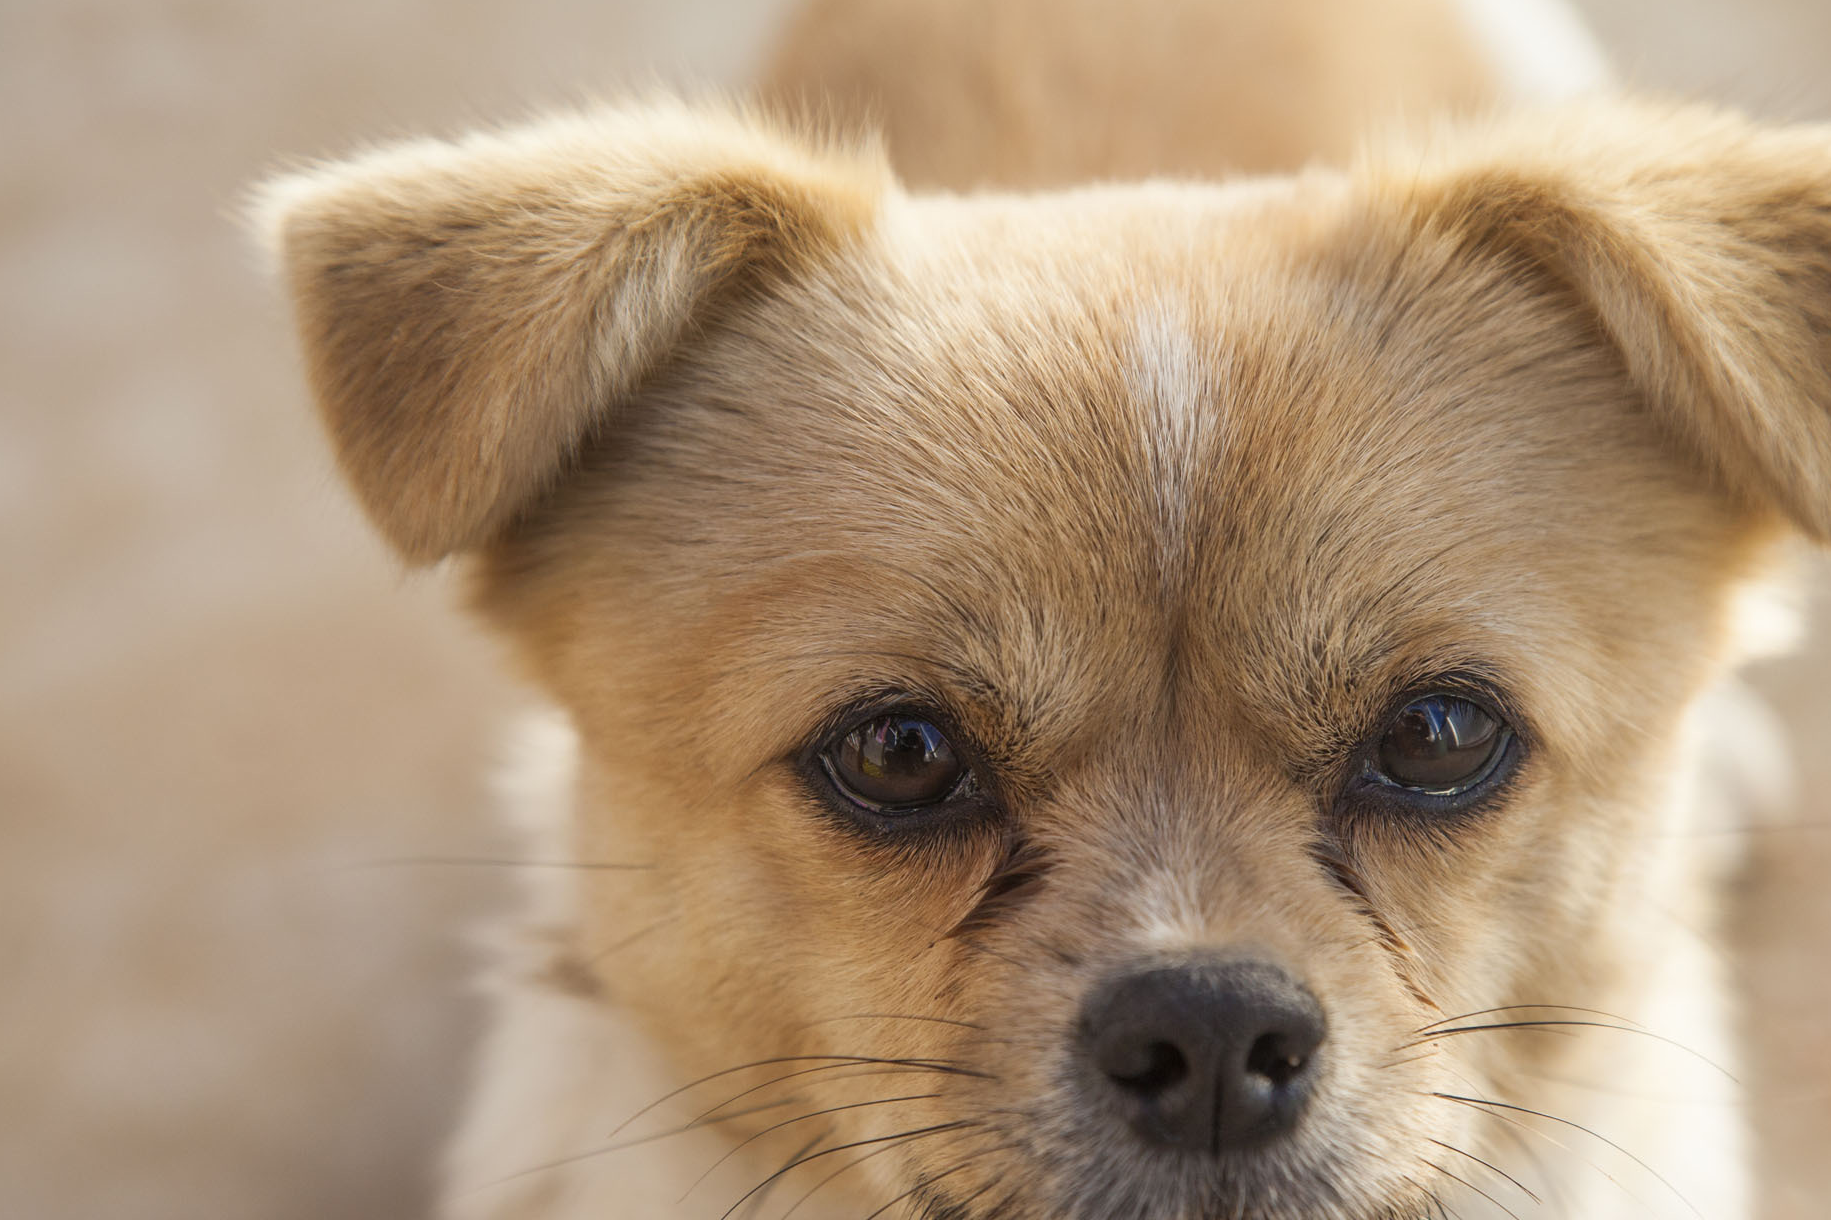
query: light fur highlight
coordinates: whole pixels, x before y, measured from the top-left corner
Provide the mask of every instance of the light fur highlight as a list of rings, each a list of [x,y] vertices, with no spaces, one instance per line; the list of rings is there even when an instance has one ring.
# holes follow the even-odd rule
[[[1571,1217],[1746,1213],[1741,1124],[1719,1067],[1734,1058],[1714,963],[1672,928],[1673,908],[1707,918],[1715,864],[1688,837],[1714,804],[1743,799],[1714,754],[1710,690],[1743,654],[1741,608],[1781,561],[1789,536],[1830,531],[1831,141],[1818,129],[1766,130],[1709,112],[1596,100],[1562,114],[1468,125],[1366,154],[1355,167],[1224,186],[1160,181],[1031,195],[910,193],[873,156],[800,145],[767,120],[725,110],[609,110],[457,145],[411,145],[279,190],[272,208],[322,406],[357,494],[409,559],[473,551],[476,604],[564,712],[545,824],[578,871],[548,886],[453,1162],[452,1216],[715,1215],[770,1192],[801,1156],[847,1156],[806,1205],[839,1216],[902,1204],[942,1218],[1415,1220],[1448,1202],[1469,1218],[1528,1208]],[[1113,969],[1216,947],[1247,948],[1305,981],[1328,1012],[1327,1066],[1300,1131],[1262,1156],[1173,1161],[1116,1138],[1075,1091],[1076,1022],[1088,990]],[[1519,776],[1478,818],[1410,820],[1344,805],[1344,770],[1406,693],[1457,680],[1493,691],[1524,743]],[[849,712],[890,696],[932,708],[984,764],[997,814],[917,843],[836,808],[813,760]],[[923,162],[894,80],[875,106],[898,159],[1031,182],[1021,123],[985,164],[944,124]],[[1525,1109],[1609,1133],[1634,1181],[1510,1146]],[[1615,1040],[1522,1037],[1486,1014],[1536,1014],[1542,1034],[1578,1010],[1604,1015]],[[706,1159],[644,1151],[672,1122]]]

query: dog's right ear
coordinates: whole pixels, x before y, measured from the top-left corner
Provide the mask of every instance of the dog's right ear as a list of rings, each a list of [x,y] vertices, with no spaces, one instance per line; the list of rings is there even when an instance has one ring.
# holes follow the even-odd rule
[[[1590,98],[1559,112],[1506,119],[1440,141],[1375,171],[1373,180],[1428,232],[1449,237],[1471,255],[1499,261],[1520,282],[1537,284],[1612,344],[1651,417],[1680,451],[1742,505],[1785,520],[1819,543],[1831,544],[1831,127],[1767,127],[1708,109]]]
[[[892,181],[880,155],[819,149],[739,114],[666,105],[565,118],[456,143],[414,142],[272,181],[258,192],[254,220],[290,287],[315,397],[343,470],[377,528],[409,562],[425,563],[490,541],[563,476],[585,436],[732,293],[789,275],[834,252],[867,228]]]

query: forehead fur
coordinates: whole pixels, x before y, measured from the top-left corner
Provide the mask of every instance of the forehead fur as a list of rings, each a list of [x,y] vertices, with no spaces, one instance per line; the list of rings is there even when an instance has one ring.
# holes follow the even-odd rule
[[[577,590],[597,590],[641,621],[705,624],[729,613],[747,624],[729,654],[688,632],[700,670],[751,673],[742,656],[807,648],[811,625],[836,658],[804,668],[816,712],[843,686],[934,676],[864,672],[896,655],[994,686],[1006,707],[1080,725],[1092,711],[1152,714],[1177,692],[1268,724],[1306,696],[1341,698],[1372,672],[1402,683],[1465,666],[1533,666],[1546,632],[1567,636],[1589,682],[1630,681],[1672,617],[1625,591],[1655,589],[1705,608],[1734,523],[1666,452],[1604,340],[1510,262],[1477,258],[1377,207],[1341,179],[1318,174],[1290,185],[1089,190],[1048,200],[918,198],[894,203],[855,256],[749,303],[643,394],[526,535],[495,557],[499,612],[540,603],[544,575],[586,634],[600,631]],[[642,651],[676,674],[680,656],[645,636]]]

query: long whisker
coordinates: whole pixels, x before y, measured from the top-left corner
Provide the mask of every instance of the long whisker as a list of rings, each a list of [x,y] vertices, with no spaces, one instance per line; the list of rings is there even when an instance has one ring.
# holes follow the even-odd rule
[[[932,1059],[896,1059],[868,1056],[805,1055],[774,1057],[739,1065],[708,1074],[674,1089],[638,1110],[609,1133],[612,1138],[655,1108],[713,1080],[762,1067],[799,1063],[821,1063],[836,1067],[866,1064],[885,1065],[935,1071],[941,1074],[979,1076],[983,1074],[959,1067],[951,1061]],[[713,1110],[747,1095],[755,1089],[737,1095]],[[802,1073],[791,1073],[770,1083],[775,1083]]]
[[[788,1080],[818,1073],[836,1071],[846,1068],[869,1065],[849,1063],[839,1063],[804,1069],[782,1075],[747,1089],[704,1111],[698,1117],[702,1119],[751,1094]],[[912,1074],[936,1070],[930,1066],[890,1067],[877,1072],[859,1073],[859,1076],[874,1075]],[[854,1079],[858,1076],[833,1077],[833,1079]],[[884,1063],[895,1063],[887,1059]]]
[[[837,1178],[854,1169],[873,1158],[893,1151],[897,1145],[889,1144],[872,1150],[849,1162],[820,1180],[814,1187],[803,1194],[782,1216],[779,1220],[786,1220],[814,1195]]]
[[[932,1187],[934,1183],[970,1167],[971,1163],[983,1157],[1011,1150],[1018,1145],[1010,1143],[1003,1143],[980,1149],[960,1158],[950,1169],[926,1178],[909,1190],[898,1196],[867,1216],[864,1220],[874,1220],[892,1207],[925,1189]],[[990,1191],[998,1183],[995,1178],[955,1205],[962,1212],[975,1201]],[[997,1216],[1018,1195],[1014,1190],[992,1208],[991,1215]]]
[[[1618,1178],[1591,1158],[1547,1132],[1527,1124],[1505,1113],[1472,1107],[1491,1118],[1507,1125],[1508,1131],[1524,1154],[1532,1157],[1541,1170],[1546,1166],[1543,1157],[1522,1136],[1529,1135],[1573,1157],[1598,1173],[1650,1215],[1654,1209]]]
[[[991,1205],[987,1213],[988,1217],[1003,1217],[1019,1198],[1021,1193],[1021,1187],[1015,1187],[999,1198],[997,1202]]]
[[[656,1142],[706,1128],[740,1120],[796,1104],[798,1098],[793,1096],[766,1102],[710,1118],[700,1117],[676,1127],[606,1145],[598,1149],[596,1153],[610,1153]]]
[[[682,1202],[715,1171],[745,1147],[783,1128],[823,1116],[851,1110],[901,1102],[933,1099],[942,1095],[936,1093],[901,1096],[845,1104],[811,1112],[773,1124],[758,1131],[735,1144],[701,1174],[681,1197]]]
[[[670,1138],[796,1104],[799,1099],[793,1096],[758,1104],[726,1114],[713,1113],[748,1094],[793,1077],[820,1071],[833,1071],[855,1066],[851,1064],[836,1064],[781,1076],[738,1095],[694,1117],[682,1125],[651,1134],[610,1143],[591,1150],[518,1172],[514,1177]],[[871,1073],[861,1073],[844,1079],[860,1079],[867,1075],[888,1075],[910,1073],[923,1069],[892,1069]]]
[[[1675,1104],[1707,1105],[1734,1108],[1743,1106],[1746,1099],[1730,1097],[1703,1099],[1695,1093],[1682,1090],[1660,1090],[1637,1088],[1614,1087],[1598,1081],[1556,1072],[1540,1071],[1512,1065],[1508,1070],[1510,1076],[1611,1097],[1625,1098],[1645,1102],[1667,1102]],[[1776,1103],[1770,1095],[1763,1095],[1762,1102],[1763,1107],[1770,1107]]]
[[[1491,1172],[1506,1180],[1536,1204],[1543,1205],[1543,1199],[1512,1175],[1484,1159],[1459,1147],[1431,1138],[1429,1142],[1450,1152],[1460,1155],[1486,1168]]]
[[[942,1132],[977,1125],[969,1121],[956,1121],[907,1131],[887,1136],[875,1137],[854,1141],[795,1158],[746,1192],[721,1216],[721,1220],[729,1220],[733,1213],[754,1195],[799,1166],[821,1158],[851,1149],[889,1142],[905,1142]]]
[[[1519,1220],[1519,1216],[1480,1187],[1426,1158],[1420,1158],[1424,1164],[1432,1168],[1445,1177],[1480,1195],[1502,1211],[1513,1220]]]
[[[868,1215],[864,1220],[876,1220],[891,1208],[930,1186],[935,1182],[945,1179],[970,1167],[969,1159],[944,1172],[919,1182],[913,1187],[894,1198]]]
[[[1431,1201],[1436,1208],[1440,1220],[1462,1220],[1460,1214],[1449,1208],[1440,1195],[1433,1190],[1430,1194]]]
[[[957,1206],[964,1213],[966,1209],[992,1189],[996,1182],[989,1180],[986,1184],[959,1202]],[[1008,1195],[993,1207],[991,1214],[995,1216],[1006,1207],[1017,1196],[1013,1193]],[[987,1151],[1003,1151],[1009,1149],[1012,1145],[1005,1145]]]
[[[977,1031],[984,1030],[983,1026],[970,1022],[934,1016],[886,1013],[863,1013],[827,1018],[808,1022],[798,1028],[805,1029],[851,1021],[874,1020],[895,1020],[941,1024]]]
[[[752,1220],[760,1214],[764,1205],[773,1193],[776,1184],[766,1184],[765,1189],[757,1193],[745,1213],[746,1220]],[[793,1155],[799,1157],[809,1154],[833,1134],[833,1128],[828,1127],[799,1148]]]
[[[641,1145],[680,1135],[694,1130],[748,1117],[794,1103],[792,1098],[766,1103],[710,1119],[699,1119],[679,1127],[649,1135],[618,1142],[608,1143],[592,1149],[543,1162],[482,1183],[465,1193],[474,1193],[526,1177]]]
[[[1745,823],[1731,826],[1703,827],[1653,833],[1650,837],[1665,839],[1681,839],[1686,840],[1733,835],[1746,835],[1751,837],[1760,835],[1796,833],[1817,833],[1831,831],[1831,820],[1798,820],[1787,822]]]
[[[593,953],[580,964],[587,968],[595,967],[608,958],[629,947],[671,923],[676,922],[677,916],[667,916],[655,921]]]
[[[894,1151],[900,1145],[894,1144],[886,1144],[862,1155],[856,1159],[827,1175],[801,1196],[778,1220],[787,1220],[816,1194],[837,1178],[878,1156]]]
[[[1436,1097],[1474,1107],[1491,1107],[1537,1117],[1575,1129],[1609,1146],[1633,1162],[1662,1184],[1669,1192],[1689,1210],[1703,1220],[1702,1214],[1691,1201],[1666,1178],[1644,1160],[1614,1141],[1581,1124],[1555,1115],[1508,1103],[1480,1098],[1472,1098],[1433,1092]]]
[[[382,858],[353,863],[339,867],[336,871],[353,871],[371,869],[403,867],[491,867],[620,872],[651,871],[657,867],[651,863],[597,862],[582,862],[559,860],[526,860],[510,858],[426,855]]]
[[[1596,1021],[1554,1019],[1556,1020],[1501,1022],[1439,1029],[1393,1048],[1395,1053],[1430,1043],[1439,1039],[1465,1034],[1511,1030],[1538,1030],[1546,1032],[1564,1032],[1574,1028],[1594,1028],[1634,1034],[1668,1045],[1696,1059],[1739,1086],[1741,1082],[1726,1069],[1698,1051],[1675,1040],[1641,1028]]]
[[[1625,1025],[1644,1028],[1639,1022],[1607,1011],[1578,1006],[1554,1004],[1513,1004],[1472,1011],[1447,1017],[1419,1027],[1413,1031],[1414,1035],[1424,1033],[1440,1025],[1447,1025],[1492,1015],[1520,1011],[1554,1011],[1578,1013],[1588,1016],[1602,1018]]]

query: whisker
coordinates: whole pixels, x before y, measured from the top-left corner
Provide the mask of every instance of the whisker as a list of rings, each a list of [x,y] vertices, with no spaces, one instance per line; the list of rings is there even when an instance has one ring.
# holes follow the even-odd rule
[[[999,1198],[997,1202],[993,1204],[988,1212],[988,1217],[994,1218],[1003,1216],[1019,1197],[1021,1192],[1021,1187],[1015,1187]]]
[[[823,1178],[797,1200],[778,1220],[787,1220],[804,1204],[822,1189],[836,1179],[867,1161],[895,1150],[900,1145],[894,1144],[887,1144],[864,1154]]]
[[[868,1215],[864,1220],[876,1220],[891,1208],[927,1188],[935,1182],[945,1179],[970,1167],[968,1162],[963,1162],[948,1170],[919,1182],[913,1187],[894,1198]]]
[[[897,1145],[891,1144],[875,1149],[864,1154],[823,1178],[811,1189],[805,1193],[781,1216],[779,1220],[786,1220],[814,1195],[837,1178],[875,1157],[893,1151]]]
[[[1459,1147],[1431,1138],[1429,1142],[1477,1163],[1510,1183],[1535,1203],[1542,1206],[1544,1200],[1512,1175],[1484,1159]]]
[[[747,1117],[794,1103],[792,1098],[763,1104],[712,1119],[699,1119],[682,1126],[654,1134],[606,1144],[586,1151],[568,1155],[525,1168],[480,1184],[465,1193],[474,1193],[526,1177],[641,1145],[680,1135],[695,1130]]]
[[[805,1114],[773,1124],[754,1133],[731,1147],[700,1175],[681,1197],[681,1203],[714,1172],[745,1147],[774,1132],[789,1126],[815,1118],[851,1110],[908,1101],[935,1099],[941,1095],[937,1093],[884,1098],[835,1106]]]
[[[399,867],[496,867],[620,872],[651,871],[656,867],[653,863],[585,862],[557,860],[525,860],[509,858],[427,855],[382,858],[343,865],[334,870],[340,872]]]
[[[1703,827],[1651,833],[1650,838],[1687,840],[1736,835],[1754,836],[1774,834],[1805,833],[1817,833],[1831,831],[1831,820],[1776,822],[1745,823],[1731,826]]]
[[[1657,1092],[1640,1089],[1615,1087],[1590,1079],[1514,1066],[1508,1069],[1509,1076],[1597,1094],[1646,1102],[1741,1109],[1748,1105],[1747,1097],[1715,1097],[1705,1098],[1680,1090],[1665,1090]],[[1766,1108],[1775,1104],[1774,1098],[1763,1096],[1760,1103]]]
[[[1476,1018],[1498,1014],[1521,1011],[1551,1011],[1576,1013],[1604,1019],[1639,1028],[1645,1028],[1641,1023],[1615,1013],[1581,1006],[1554,1004],[1510,1004],[1462,1013],[1421,1026],[1414,1030],[1413,1035],[1422,1034],[1437,1026],[1472,1020]]]
[[[970,1163],[982,1157],[1010,1150],[1018,1146],[1012,1143],[1004,1143],[978,1150],[961,1159],[951,1168],[944,1172],[925,1179],[916,1186],[867,1216],[864,1220],[873,1220],[891,1207],[943,1179],[970,1167]],[[986,1194],[999,1183],[993,1179],[953,1206],[963,1215],[971,1204]],[[996,1203],[987,1215],[994,1217],[1000,1215],[1018,1195],[1018,1190],[1014,1189]],[[781,1220],[789,1220],[786,1215]]]
[[[849,1067],[866,1066],[854,1063],[840,1063],[800,1070],[782,1075],[745,1090],[703,1112],[699,1117],[703,1118],[746,1096],[787,1080],[822,1072],[835,1071]],[[856,1076],[836,1077],[832,1079],[855,1079],[863,1076],[909,1074],[938,1070],[927,1066],[894,1067],[875,1072],[860,1073]]]
[[[1449,1179],[1480,1195],[1502,1211],[1513,1220],[1519,1220],[1519,1216],[1486,1191],[1434,1162],[1426,1158],[1420,1158],[1423,1163]]]
[[[1701,1220],[1703,1215],[1682,1192],[1678,1191],[1672,1183],[1645,1161],[1616,1142],[1579,1123],[1548,1113],[1508,1103],[1479,1098],[1471,1098],[1439,1093],[1432,1093],[1437,1097],[1475,1107],[1492,1107],[1537,1117],[1578,1130],[1607,1145],[1632,1161],[1663,1185],[1676,1199]]]
[[[957,1204],[963,1212],[981,1197],[990,1191],[996,1183],[990,1181]],[[996,1215],[1015,1198],[1015,1194],[1009,1194],[993,1207],[992,1215]],[[1007,1150],[1013,1146],[1008,1145],[989,1151],[1000,1151]]]
[[[745,1212],[746,1220],[752,1220],[760,1214],[764,1205],[773,1192],[776,1184],[767,1182],[764,1189],[757,1194]],[[798,1149],[793,1157],[800,1157],[810,1153],[833,1134],[833,1129],[828,1127]]]
[[[1430,1044],[1439,1039],[1461,1034],[1516,1029],[1559,1034],[1568,1037],[1578,1036],[1569,1030],[1557,1027],[1572,1025],[1595,1025],[1600,1023],[1547,1020],[1495,1023],[1438,1029],[1409,1041],[1398,1044],[1392,1050],[1401,1051]],[[1601,1024],[1602,1028],[1621,1028]]]
[[[612,1138],[655,1108],[693,1089],[717,1079],[758,1068],[796,1063],[820,1063],[835,1067],[870,1064],[906,1067],[916,1070],[931,1070],[941,1074],[957,1074],[984,1078],[983,1074],[962,1068],[947,1060],[897,1059],[868,1056],[806,1055],[774,1057],[739,1065],[708,1074],[680,1086],[638,1110],[609,1133]],[[757,1090],[751,1089],[737,1095],[706,1113],[710,1113]],[[807,1072],[789,1073],[756,1088],[761,1088]]]
[[[1545,1032],[1567,1032],[1573,1029],[1592,1028],[1635,1034],[1668,1045],[1694,1058],[1740,1087],[1741,1082],[1726,1069],[1700,1052],[1675,1040],[1639,1027],[1596,1021],[1555,1019],[1542,1021],[1501,1022],[1439,1029],[1393,1048],[1397,1052],[1428,1044],[1441,1038],[1473,1033],[1512,1030],[1539,1030]]]
[[[1605,1168],[1583,1153],[1548,1133],[1526,1124],[1507,1114],[1472,1107],[1487,1116],[1507,1125],[1507,1133],[1513,1138],[1523,1154],[1531,1157],[1543,1173],[1547,1164],[1534,1145],[1528,1143],[1522,1136],[1528,1134],[1571,1156],[1595,1171],[1618,1189],[1644,1211],[1652,1216],[1654,1210],[1638,1194]]]
[[[667,916],[654,922],[594,953],[585,959],[581,964],[588,968],[596,966],[608,958],[627,948],[671,923],[676,922],[677,916]]]
[[[969,1121],[957,1121],[879,1137],[874,1137],[850,1142],[798,1157],[774,1172],[744,1194],[721,1216],[721,1220],[728,1220],[747,1200],[796,1168],[817,1159],[851,1149],[889,1142],[900,1143],[947,1131],[977,1125]]]
[[[736,1121],[795,1104],[799,1098],[791,1097],[765,1102],[726,1114],[710,1118],[701,1117],[667,1130],[606,1145],[599,1149],[599,1153],[615,1152],[674,1137],[710,1127]]]
[[[886,1013],[862,1013],[844,1016],[832,1017],[808,1022],[798,1028],[807,1029],[825,1025],[851,1021],[874,1020],[896,1020],[933,1023],[980,1031],[986,1027],[970,1022],[934,1016]]]

